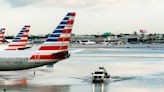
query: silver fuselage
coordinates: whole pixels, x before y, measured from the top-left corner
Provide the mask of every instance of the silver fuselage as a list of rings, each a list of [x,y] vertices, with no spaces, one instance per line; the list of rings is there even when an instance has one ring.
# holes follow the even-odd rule
[[[33,68],[49,64],[52,64],[57,62],[61,60],[63,59],[58,59],[44,60],[40,60],[37,56],[35,60],[30,61],[31,56],[37,52],[35,51],[31,51],[25,50],[23,51],[0,51],[0,71],[6,71],[17,70],[21,70]]]

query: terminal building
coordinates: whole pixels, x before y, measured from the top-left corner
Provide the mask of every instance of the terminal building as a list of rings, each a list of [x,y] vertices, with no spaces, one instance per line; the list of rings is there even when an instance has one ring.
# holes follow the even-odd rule
[[[153,43],[164,43],[164,34],[149,34],[145,35],[139,34],[140,35],[136,34],[121,34],[117,35],[110,35],[109,37],[105,37],[102,35],[73,35],[71,39],[71,44],[117,44],[115,45],[120,44],[131,44],[146,43],[148,44]],[[43,43],[46,39],[48,37],[44,36],[30,36],[29,39],[35,44],[39,44]]]
[[[82,44],[94,42],[95,44],[96,40],[96,37],[94,36],[86,35],[88,36],[84,35],[75,35],[77,36],[72,36],[71,41],[71,43],[78,44]]]

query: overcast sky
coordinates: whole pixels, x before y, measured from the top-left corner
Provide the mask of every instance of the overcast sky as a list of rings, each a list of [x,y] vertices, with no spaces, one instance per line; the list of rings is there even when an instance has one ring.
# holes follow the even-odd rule
[[[31,29],[30,34],[45,34],[49,33],[53,31],[57,25],[66,14],[68,12],[73,11],[77,13],[77,15],[75,19],[75,24],[73,28],[73,33],[80,34],[100,34],[104,32],[121,33],[132,33],[135,31],[139,32],[139,29],[147,29],[149,33],[164,33],[164,0],[0,0],[0,27],[5,27],[6,29],[6,33],[4,34],[11,34],[15,35],[25,24],[29,24],[31,25]]]

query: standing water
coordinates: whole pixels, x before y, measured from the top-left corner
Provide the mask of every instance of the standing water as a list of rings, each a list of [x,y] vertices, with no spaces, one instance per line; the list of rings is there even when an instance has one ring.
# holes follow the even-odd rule
[[[51,67],[45,66],[33,69],[18,71],[7,71],[0,72],[0,91],[13,92],[163,92],[164,90],[164,49],[148,48],[119,48],[101,49],[103,48],[97,49],[93,49],[79,48],[77,49],[71,49],[71,54],[70,58],[59,62],[55,64]],[[93,84],[91,78],[91,73],[95,70],[97,70],[99,66],[103,66],[107,70],[111,77],[106,83],[98,84]],[[11,81],[16,79],[19,80],[27,80],[23,85],[10,83]],[[33,74],[35,70],[35,75]]]

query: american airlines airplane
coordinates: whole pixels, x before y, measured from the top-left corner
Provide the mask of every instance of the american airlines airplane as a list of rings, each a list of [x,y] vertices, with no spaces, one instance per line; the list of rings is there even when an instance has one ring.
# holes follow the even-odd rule
[[[42,44],[41,45],[38,49],[39,50],[33,51],[27,50],[23,50],[15,51],[17,50],[11,51],[13,50],[5,51],[0,51],[0,71],[6,71],[21,70],[33,68],[45,65],[53,64],[61,60],[63,60],[69,57],[70,55],[68,51],[68,45],[71,37],[71,33],[74,21],[75,16],[76,14],[72,12],[73,13],[68,13],[65,17],[56,28],[49,36],[46,41]]]
[[[9,43],[7,48],[4,50],[22,50],[27,48],[26,45],[27,47],[27,43],[29,34],[29,30],[30,26],[29,25],[25,25],[22,29],[12,41],[12,42]]]
[[[0,31],[0,44],[4,43],[3,42],[4,35],[5,29],[6,28],[1,28]]]
[[[27,42],[28,42],[29,30],[30,26],[29,25],[25,25],[17,35],[12,41],[12,43],[11,41],[5,49],[6,50],[23,50],[29,48]],[[7,41],[4,36],[5,29],[3,27],[0,31],[0,43],[2,43],[5,39]]]

